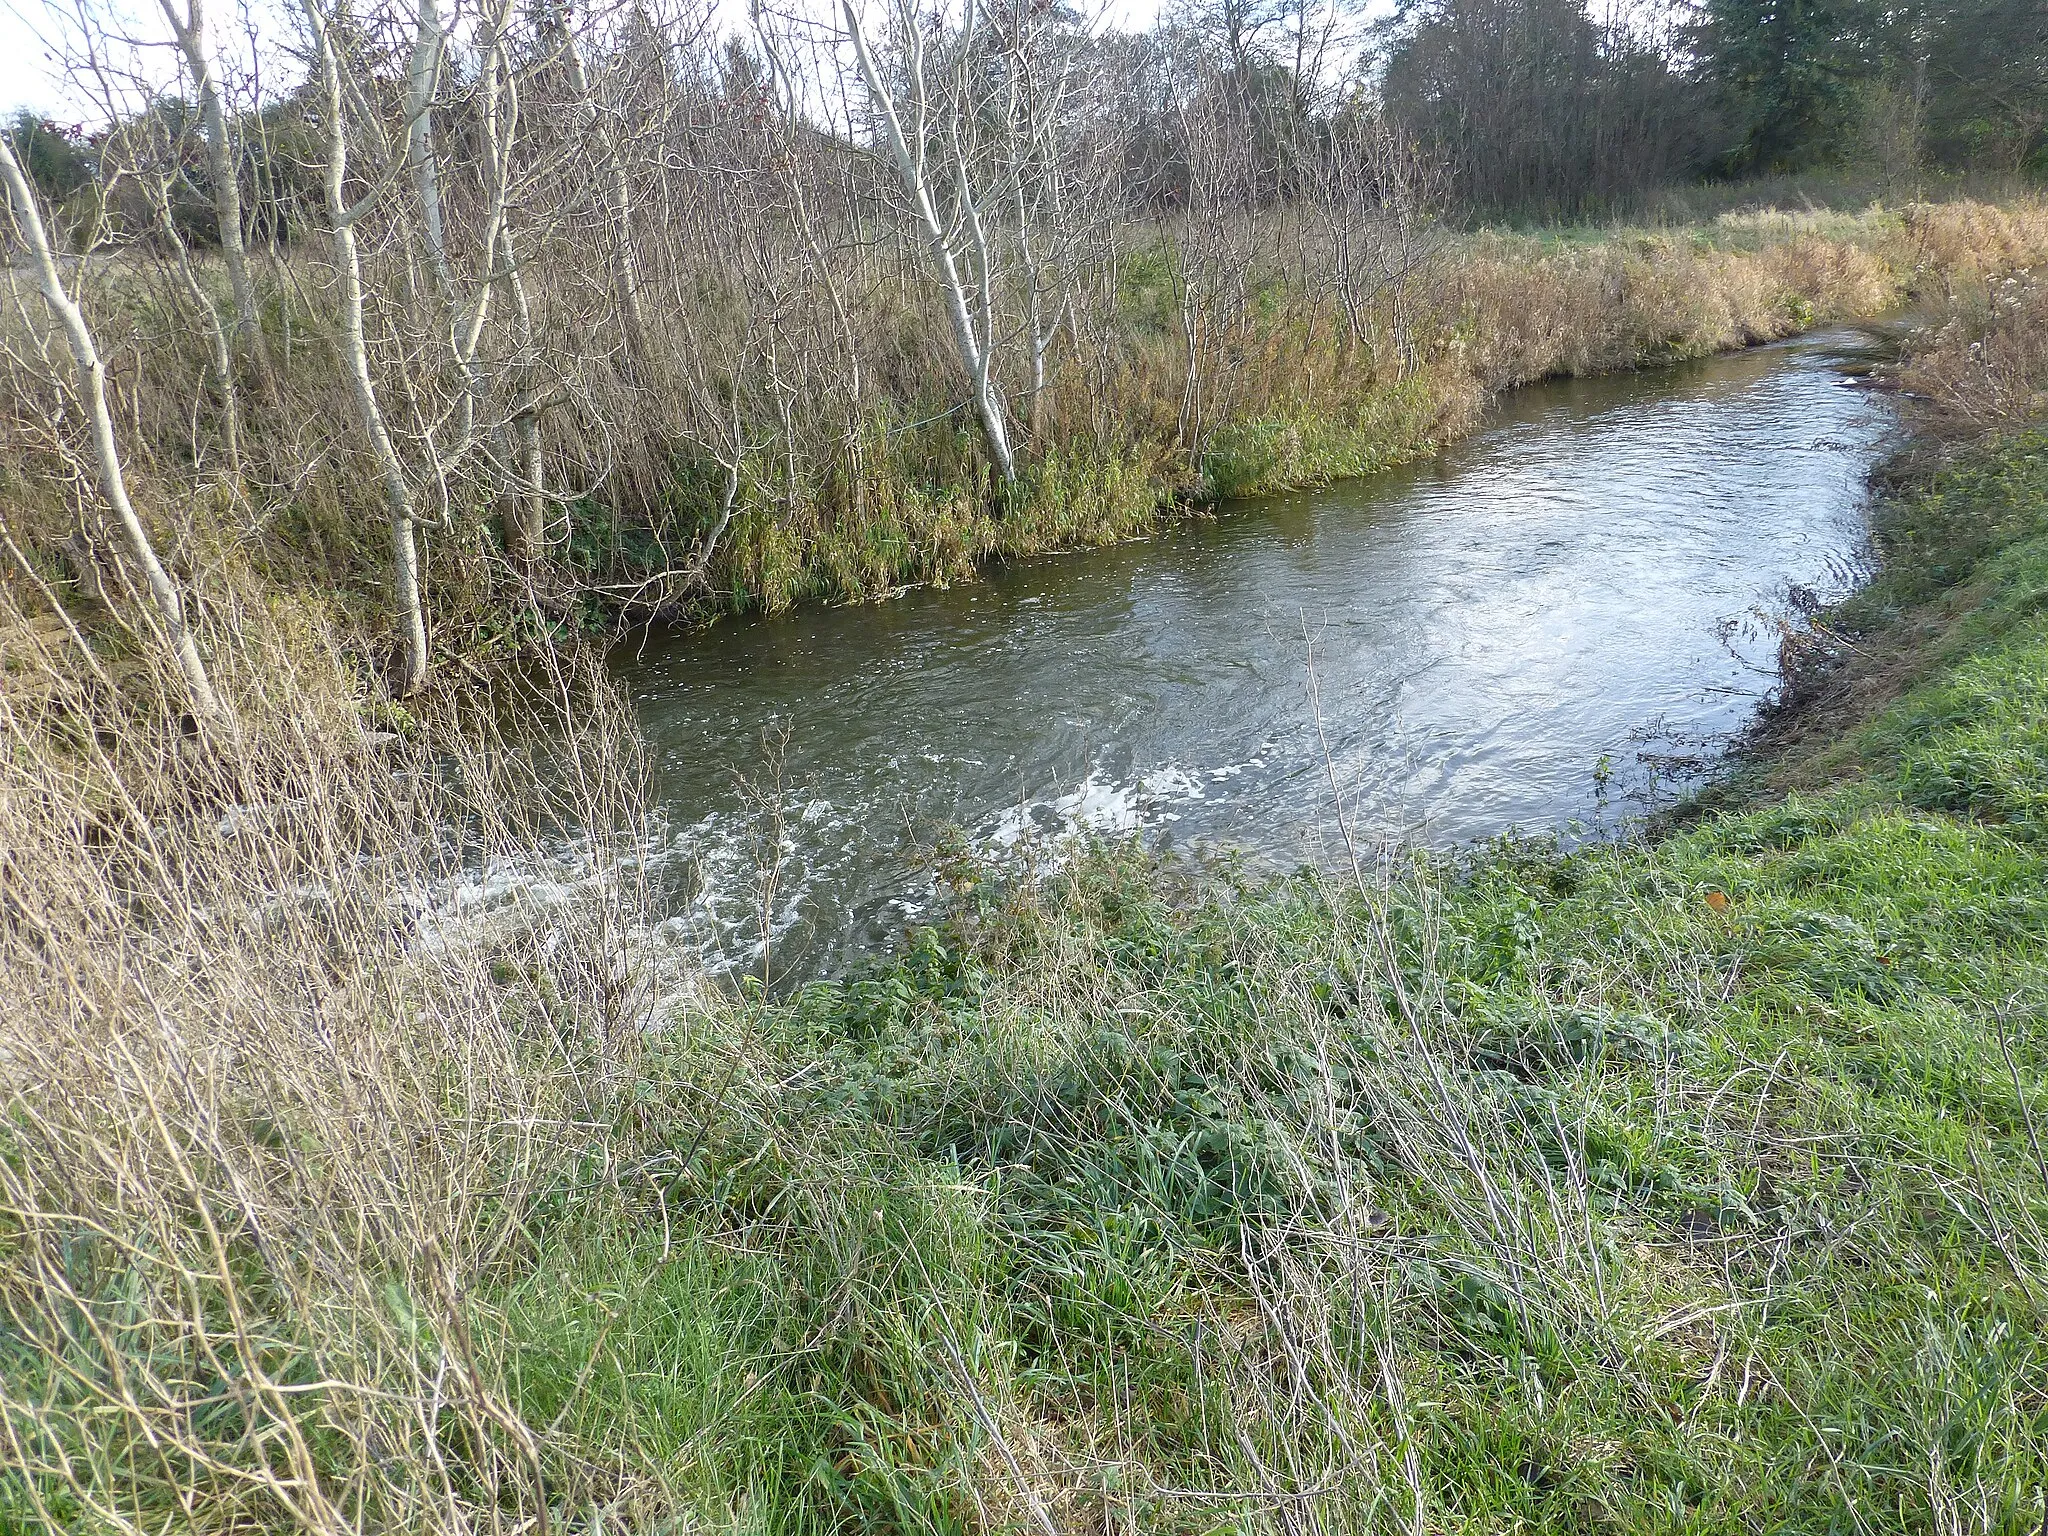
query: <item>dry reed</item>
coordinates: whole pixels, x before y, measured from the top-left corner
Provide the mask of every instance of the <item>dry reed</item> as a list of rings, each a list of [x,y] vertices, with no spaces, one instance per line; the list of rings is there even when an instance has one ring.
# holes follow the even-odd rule
[[[536,1530],[577,1474],[506,1401],[501,1341],[482,1294],[528,1247],[538,1206],[593,1197],[619,1175],[614,1130],[659,976],[647,929],[640,753],[617,701],[592,679],[559,672],[523,689],[523,706],[559,728],[514,745],[484,712],[414,743],[363,733],[352,711],[320,708],[346,691],[335,679],[307,679],[310,650],[249,619],[227,634],[215,609],[214,655],[239,717],[238,739],[178,731],[175,682],[137,662],[112,692],[99,665],[44,655],[45,690],[0,693],[0,1286],[1,1518],[57,1529]]]

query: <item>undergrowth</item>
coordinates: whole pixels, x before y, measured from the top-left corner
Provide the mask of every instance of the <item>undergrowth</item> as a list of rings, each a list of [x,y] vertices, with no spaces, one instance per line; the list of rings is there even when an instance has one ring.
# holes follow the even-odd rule
[[[1419,859],[1266,882],[1106,844],[1031,882],[966,873],[955,916],[885,967],[780,999],[693,991],[661,954],[631,732],[588,680],[552,679],[526,706],[556,734],[517,752],[459,720],[419,720],[413,742],[355,741],[348,721],[292,712],[290,655],[254,657],[226,686],[274,699],[260,750],[122,731],[120,691],[80,682],[40,720],[12,695],[0,780],[0,1530],[1171,1532],[1604,1530],[2036,1532],[2048,1477],[2048,443],[2021,429],[1914,469],[1879,514],[1888,572],[1816,631],[1888,680],[1833,722],[1801,790],[1706,813],[1662,840],[1576,849],[1505,841],[1452,865]],[[497,870],[529,867],[531,902],[487,897]],[[1848,662],[1810,685],[1854,689]]]
[[[1349,320],[1323,270],[1273,221],[1243,230],[1244,271],[1190,353],[1175,248],[1166,231],[1133,230],[1091,348],[1056,348],[1011,487],[998,486],[959,403],[936,308],[886,306],[861,322],[874,356],[847,421],[780,418],[732,424],[751,446],[728,465],[710,447],[729,424],[701,422],[681,354],[718,343],[684,323],[660,332],[661,368],[592,388],[592,420],[551,417],[544,434],[553,504],[544,545],[514,561],[503,543],[500,500],[451,487],[421,535],[434,653],[454,668],[614,624],[872,599],[914,584],[960,582],[989,562],[1134,538],[1223,499],[1311,487],[1419,457],[1472,429],[1494,393],[1545,377],[1654,366],[1795,334],[1818,324],[1981,291],[1994,275],[2037,263],[2048,249],[2048,224],[2032,201],[2000,207],[1963,201],[1843,212],[1743,208],[1688,226],[1426,233],[1414,272],[1379,288]],[[350,418],[330,356],[311,344],[291,353],[243,436],[239,471],[212,448],[207,358],[142,272],[113,263],[98,272],[92,307],[109,357],[125,462],[159,545],[200,609],[280,599],[316,605],[346,625],[372,673],[392,631],[380,483],[342,424]],[[95,637],[110,630],[94,594],[118,581],[68,488],[75,478],[46,437],[51,408],[33,379],[14,378],[0,407],[14,452],[0,471],[13,538]],[[276,300],[309,335],[326,325],[317,284],[291,283]],[[617,359],[582,358],[565,339],[561,361],[609,379]]]

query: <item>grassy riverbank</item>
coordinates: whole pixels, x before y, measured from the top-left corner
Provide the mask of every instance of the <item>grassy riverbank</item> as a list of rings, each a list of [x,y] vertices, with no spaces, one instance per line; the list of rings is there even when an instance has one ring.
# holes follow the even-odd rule
[[[1761,782],[1661,841],[1578,851],[1505,844],[1453,867],[1414,861],[1260,885],[1111,846],[1025,885],[963,874],[961,915],[885,971],[781,1001],[690,992],[651,921],[638,748],[608,695],[561,680],[556,739],[516,746],[474,719],[418,759],[280,691],[305,638],[229,671],[256,745],[234,757],[130,732],[61,733],[94,694],[0,761],[0,1078],[0,1529],[1211,1531],[1334,1529],[2038,1530],[2048,1472],[2048,843],[2048,438],[2022,424],[2047,381],[2041,289],[2017,285],[1958,311],[1905,375],[1952,433],[1975,411],[2008,423],[1995,437],[1907,460],[1878,514],[1884,574],[1796,646],[1810,730]],[[555,861],[534,852],[563,820],[593,831]],[[532,896],[491,903],[495,870]]]
[[[702,571],[680,580],[674,557],[720,523],[725,471],[651,422],[624,425],[636,459],[659,462],[571,504],[558,554],[538,574],[552,607],[600,621],[621,602],[687,617],[872,599],[912,584],[968,581],[984,563],[1121,542],[1226,498],[1319,486],[1424,456],[1474,428],[1494,394],[1536,380],[1661,365],[1797,334],[1817,324],[1874,315],[1980,284],[1987,276],[2048,260],[2048,217],[2030,200],[1999,207],[1965,201],[1848,213],[1732,212],[1697,226],[1571,228],[1524,234],[1491,231],[1418,240],[1414,269],[1370,294],[1365,338],[1353,337],[1313,240],[1291,255],[1285,221],[1231,234],[1243,247],[1225,288],[1200,299],[1187,293],[1186,257],[1166,231],[1134,248],[1119,270],[1097,354],[1056,358],[1017,484],[998,488],[949,389],[936,310],[891,316],[892,348],[921,360],[913,370],[892,353],[872,365],[895,389],[850,440],[805,441],[742,468],[726,536]],[[439,564],[444,622],[454,629],[502,623],[505,572],[489,541],[444,549]],[[1190,351],[1184,305],[1197,306],[1206,341]],[[523,572],[508,595],[523,601],[535,574]]]
[[[1129,539],[1226,497],[1313,486],[1429,453],[1473,427],[1496,392],[1541,378],[1660,365],[1980,288],[1997,274],[2048,261],[2048,214],[2022,198],[2002,207],[1966,201],[1844,212],[1733,211],[1694,226],[1460,233],[1404,224],[1395,270],[1343,301],[1328,243],[1297,209],[1211,231],[1227,250],[1198,293],[1185,230],[1132,228],[1074,338],[1054,350],[1011,487],[996,485],[959,399],[942,310],[907,271],[880,278],[845,322],[851,355],[813,387],[717,375],[726,314],[716,273],[676,278],[673,297],[687,308],[634,358],[583,352],[571,335],[543,349],[578,380],[541,433],[552,501],[546,539],[515,560],[502,541],[503,487],[420,466],[434,493],[419,536],[434,652],[455,671],[571,629],[655,614],[684,618],[878,597],[909,584],[968,580],[984,563]],[[316,258],[294,251],[271,274],[279,361],[259,390],[245,380],[240,434],[226,447],[209,354],[179,315],[189,296],[143,262],[83,268],[136,500],[209,631],[229,644],[238,606],[293,602],[320,612],[369,674],[378,670],[393,635],[383,481],[345,425],[351,418]],[[66,491],[75,467],[48,432],[50,397],[33,370],[15,371],[0,407],[13,447],[0,471],[11,536],[93,634],[110,636],[95,595],[119,589],[118,561],[80,529]],[[406,274],[371,272],[398,315]],[[420,399],[411,431],[434,443],[436,410]],[[537,285],[585,281],[579,267],[529,275]],[[396,399],[423,382],[400,369],[387,383]]]
[[[1282,1510],[1329,1529],[2034,1530],[2048,1476],[2048,862],[2042,855],[2048,648],[2048,438],[2026,434],[1973,454],[1886,505],[1890,572],[1835,619],[1839,643],[1881,653],[1922,680],[1830,749],[1839,782],[1716,816],[1648,848],[1500,847],[1455,870],[1417,866],[1254,886],[1107,848],[1033,891],[1009,891],[881,976],[711,1021],[675,1041],[674,1069],[710,1098],[723,1037],[754,1055],[714,1129],[672,1173],[659,1239],[647,1218],[564,1237],[572,1279],[517,1290],[535,1416],[569,1415],[605,1459],[676,1445],[690,1501],[898,1529],[1223,1530],[1291,1527]],[[606,1327],[638,1342],[579,1377]]]

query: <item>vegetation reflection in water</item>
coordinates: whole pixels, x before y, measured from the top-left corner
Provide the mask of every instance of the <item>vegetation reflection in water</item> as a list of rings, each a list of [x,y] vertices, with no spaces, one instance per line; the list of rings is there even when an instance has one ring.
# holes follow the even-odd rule
[[[783,972],[830,972],[890,939],[928,909],[933,852],[957,828],[980,851],[1078,827],[1186,842],[1221,839],[1281,865],[1324,860],[1331,792],[1323,742],[1350,810],[1369,833],[1449,845],[1505,830],[1602,829],[1711,755],[1753,710],[1775,671],[1778,613],[1844,592],[1862,555],[1864,477],[1890,427],[1886,400],[1849,386],[1865,335],[1839,332],[1657,373],[1547,384],[1506,398],[1492,426],[1433,461],[1321,492],[1269,499],[1122,549],[1011,567],[976,585],[906,593],[893,602],[649,638],[622,650],[622,671],[658,758],[668,833],[692,891],[682,921],[716,963],[758,964],[764,903]],[[1312,656],[1323,721],[1320,736],[1305,684]],[[782,843],[763,831],[762,802],[772,801]]]

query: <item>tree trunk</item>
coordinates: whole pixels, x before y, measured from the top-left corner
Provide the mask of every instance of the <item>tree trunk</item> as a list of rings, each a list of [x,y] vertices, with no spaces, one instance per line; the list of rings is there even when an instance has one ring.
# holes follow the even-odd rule
[[[161,7],[175,34],[199,100],[220,243],[234,300],[238,346],[267,374],[269,363],[258,303],[247,262],[237,170],[218,81],[213,70],[202,0],[186,0],[187,12],[182,22],[171,0],[160,0]]]
[[[614,277],[628,344],[636,355],[645,349],[645,329],[631,215],[631,190],[625,160],[619,153],[590,86],[581,51],[565,19],[561,34],[570,80],[586,130],[595,136],[609,182],[614,240]]]
[[[545,469],[539,426],[539,405],[534,399],[534,339],[531,312],[509,220],[500,231],[506,282],[511,297],[514,337],[520,359],[515,379],[521,398],[510,423],[515,479],[504,530],[509,551],[517,558],[530,561],[544,552],[547,528]]]
[[[445,304],[452,307],[457,300],[446,247],[445,222],[432,135],[432,114],[446,34],[436,0],[419,0],[414,45],[408,67],[407,115],[407,156],[417,196],[421,202],[429,264]]]
[[[63,327],[76,367],[80,391],[85,398],[101,488],[133,555],[144,572],[149,591],[197,715],[219,724],[227,720],[226,711],[215,693],[187,622],[179,593],[162,565],[128,495],[106,395],[105,369],[82,314],[65,289],[30,186],[6,135],[0,135],[0,178],[4,178],[23,235],[39,274],[46,300]]]
[[[394,599],[401,630],[402,648],[396,691],[402,698],[418,692],[427,679],[429,656],[419,578],[414,509],[402,466],[387,430],[368,365],[364,325],[362,276],[354,232],[355,213],[346,204],[347,141],[339,63],[328,24],[319,9],[319,0],[301,0],[314,42],[327,131],[327,156],[324,171],[325,196],[337,269],[342,283],[343,349],[351,392],[360,421],[377,462],[388,510],[394,579]]]
[[[882,110],[883,122],[906,191],[916,211],[942,279],[947,308],[960,359],[967,374],[986,442],[1002,480],[1007,484],[1015,481],[1015,467],[1001,405],[992,384],[989,354],[976,336],[965,289],[946,229],[939,218],[917,155],[911,148],[893,102],[882,81],[851,0],[842,0],[842,12],[869,95]]]

